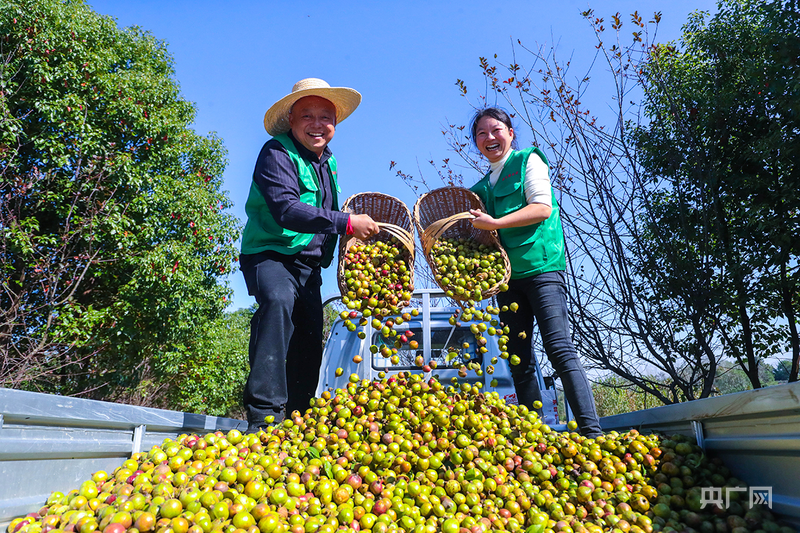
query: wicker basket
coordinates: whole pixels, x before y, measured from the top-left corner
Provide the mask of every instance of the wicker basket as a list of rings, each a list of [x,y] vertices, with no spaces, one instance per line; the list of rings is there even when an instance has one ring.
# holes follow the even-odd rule
[[[413,293],[414,285],[414,266],[415,252],[412,219],[410,211],[404,203],[396,198],[382,193],[370,192],[362,192],[349,197],[342,207],[342,211],[357,214],[367,214],[377,223],[381,230],[378,234],[365,241],[358,239],[353,236],[341,236],[339,243],[339,257],[337,267],[337,280],[340,292],[344,296],[348,292],[344,276],[344,260],[349,248],[359,243],[370,244],[379,241],[389,242],[393,236],[403,245],[401,256],[406,263],[410,278],[410,285],[409,292]]]
[[[414,206],[414,222],[419,234],[425,258],[432,272],[436,275],[437,269],[431,255],[431,251],[437,239],[444,237],[457,238],[466,238],[500,251],[502,255],[505,268],[504,279],[481,293],[484,300],[500,292],[500,286],[510,280],[511,268],[508,256],[500,243],[495,231],[479,230],[471,224],[472,215],[468,211],[474,209],[485,211],[485,207],[478,196],[468,189],[461,187],[444,187],[422,194]],[[436,282],[444,291],[453,290],[454,300],[465,300],[469,297],[460,298],[455,292],[455,286],[446,286]]]

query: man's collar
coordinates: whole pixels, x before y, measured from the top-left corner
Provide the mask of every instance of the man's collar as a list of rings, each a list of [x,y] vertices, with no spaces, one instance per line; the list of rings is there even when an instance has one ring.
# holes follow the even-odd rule
[[[318,158],[317,154],[308,149],[295,138],[291,130],[286,133],[292,141],[301,157],[308,160],[322,163],[331,157],[332,153],[329,147],[326,144],[322,156]]]

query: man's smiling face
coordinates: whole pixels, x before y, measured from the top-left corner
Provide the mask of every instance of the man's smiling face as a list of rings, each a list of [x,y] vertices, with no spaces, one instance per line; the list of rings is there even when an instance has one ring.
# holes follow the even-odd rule
[[[336,111],[335,106],[328,100],[318,96],[307,96],[298,100],[292,107],[289,117],[290,126],[295,139],[319,157],[335,134]]]

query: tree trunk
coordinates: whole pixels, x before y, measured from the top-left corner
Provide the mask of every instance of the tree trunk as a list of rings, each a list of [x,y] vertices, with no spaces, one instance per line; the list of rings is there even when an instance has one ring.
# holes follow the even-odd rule
[[[793,382],[798,381],[798,375],[800,368],[800,338],[798,337],[797,318],[793,304],[796,294],[794,290],[794,286],[788,279],[786,262],[781,262],[780,273],[780,282],[783,312],[787,320],[790,333],[790,342],[792,349],[792,358],[788,382]]]

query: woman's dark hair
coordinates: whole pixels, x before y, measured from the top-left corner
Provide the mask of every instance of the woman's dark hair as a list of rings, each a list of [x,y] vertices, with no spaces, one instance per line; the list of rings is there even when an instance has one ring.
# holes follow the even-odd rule
[[[473,144],[477,147],[476,134],[477,127],[480,120],[485,117],[493,118],[505,124],[509,130],[512,130],[513,128],[510,116],[503,109],[492,107],[479,110],[472,119],[471,126],[471,132]],[[512,144],[512,148],[517,149],[517,140],[515,135]]]

